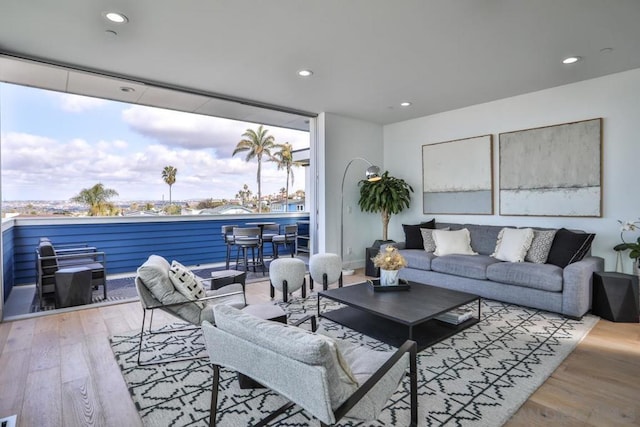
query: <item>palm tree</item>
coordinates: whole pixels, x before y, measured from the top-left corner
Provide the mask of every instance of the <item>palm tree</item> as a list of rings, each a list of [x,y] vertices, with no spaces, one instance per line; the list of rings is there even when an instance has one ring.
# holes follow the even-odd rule
[[[248,152],[244,160],[248,162],[256,157],[258,164],[257,173],[258,195],[258,212],[262,212],[261,195],[261,166],[263,154],[271,158],[271,149],[275,148],[275,138],[271,135],[267,135],[268,130],[264,129],[261,124],[257,130],[247,129],[245,133],[242,136],[244,139],[237,143],[236,147],[231,156],[241,152]]]
[[[293,161],[292,146],[289,142],[282,144],[275,144],[280,149],[272,155],[271,161],[277,162],[277,170],[286,169],[286,173],[287,171],[285,194],[285,212],[288,208],[289,188],[289,180],[293,186],[294,180],[294,175],[291,167],[297,167],[301,164]]]
[[[172,166],[165,166],[162,172],[162,177],[165,183],[169,185],[169,205],[173,204],[172,203],[172,194],[171,192],[172,186],[176,181],[176,175],[178,170]]]
[[[90,188],[82,189],[79,194],[71,199],[74,202],[81,203],[89,206],[89,216],[96,216],[107,215],[115,212],[113,204],[109,202],[109,199],[118,195],[117,190],[105,188],[102,183],[99,183]]]

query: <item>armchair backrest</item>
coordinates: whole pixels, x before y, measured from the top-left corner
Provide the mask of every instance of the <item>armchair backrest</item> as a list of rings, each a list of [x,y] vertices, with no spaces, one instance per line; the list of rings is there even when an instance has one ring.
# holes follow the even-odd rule
[[[334,410],[356,391],[358,385],[349,368],[343,361],[336,344],[331,338],[309,332],[299,328],[260,319],[229,306],[216,306],[214,310],[216,328],[206,321],[201,325],[212,364],[225,366],[238,371],[254,379],[299,405],[324,423],[332,425],[335,421]]]

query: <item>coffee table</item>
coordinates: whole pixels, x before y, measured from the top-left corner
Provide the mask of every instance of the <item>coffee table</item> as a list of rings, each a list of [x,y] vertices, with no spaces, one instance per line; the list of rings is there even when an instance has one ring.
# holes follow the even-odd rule
[[[360,284],[318,292],[318,317],[324,317],[398,348],[407,338],[416,341],[420,351],[479,322],[481,314],[480,296],[417,283],[409,282],[410,289],[406,291],[382,292],[374,292],[373,287],[366,282]],[[474,317],[456,325],[437,320],[435,317],[453,309],[472,303],[477,303],[477,311]],[[338,309],[321,312],[321,297],[342,303],[344,306]]]

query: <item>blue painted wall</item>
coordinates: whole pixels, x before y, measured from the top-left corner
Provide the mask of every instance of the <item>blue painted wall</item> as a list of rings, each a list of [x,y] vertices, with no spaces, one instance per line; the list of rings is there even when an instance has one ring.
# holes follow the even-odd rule
[[[13,248],[14,244],[14,228],[10,227],[2,232],[3,256],[3,289],[4,301],[6,301],[11,291],[14,281],[14,252]]]
[[[120,219],[112,221],[97,220],[92,222],[85,219],[80,223],[75,224],[70,219],[64,223],[32,223],[28,221],[19,222],[4,234],[4,279],[5,299],[14,284],[26,284],[35,282],[35,250],[40,238],[47,236],[54,244],[86,243],[106,253],[107,261],[107,274],[126,273],[134,273],[150,254],[158,254],[170,260],[175,259],[186,265],[194,265],[224,262],[226,254],[226,248],[221,236],[221,226],[235,224],[242,225],[246,222],[255,221],[271,221],[280,224],[291,224],[301,220],[308,220],[308,214],[287,217],[247,216],[243,218],[227,218],[223,216],[216,216],[211,219],[187,220],[175,220],[174,216],[171,221],[151,220],[147,221]],[[271,245],[265,245],[265,255],[271,255]]]

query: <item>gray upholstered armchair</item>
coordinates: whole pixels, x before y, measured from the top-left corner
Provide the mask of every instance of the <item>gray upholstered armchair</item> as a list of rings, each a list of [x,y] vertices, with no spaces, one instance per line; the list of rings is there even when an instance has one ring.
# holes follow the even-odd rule
[[[162,333],[170,333],[199,326],[204,320],[214,323],[213,307],[217,304],[227,304],[240,308],[246,306],[246,301],[243,284],[238,283],[230,284],[215,290],[205,290],[201,284],[203,280],[175,261],[170,264],[161,256],[151,255],[143,265],[138,268],[135,283],[143,310],[143,316],[139,344],[137,361],[139,365],[148,365],[192,359],[192,357],[176,359],[159,358],[146,361],[141,361],[141,354],[147,350],[142,348],[145,336]],[[154,310],[162,310],[192,325],[173,329],[153,330],[152,326]],[[145,332],[146,316],[149,311],[150,317],[147,331]]]
[[[235,370],[253,379],[289,400],[289,402],[254,426],[265,426],[296,404],[320,421],[322,426],[331,425],[344,417],[360,420],[375,420],[399,385],[409,368],[411,402],[409,426],[417,426],[417,402],[416,343],[408,340],[396,351],[376,351],[292,326],[263,320],[229,306],[215,306],[214,310],[216,322],[215,328],[210,322],[203,322],[202,327],[207,349],[214,368],[211,407],[210,426],[216,426],[219,377],[220,366]]]

